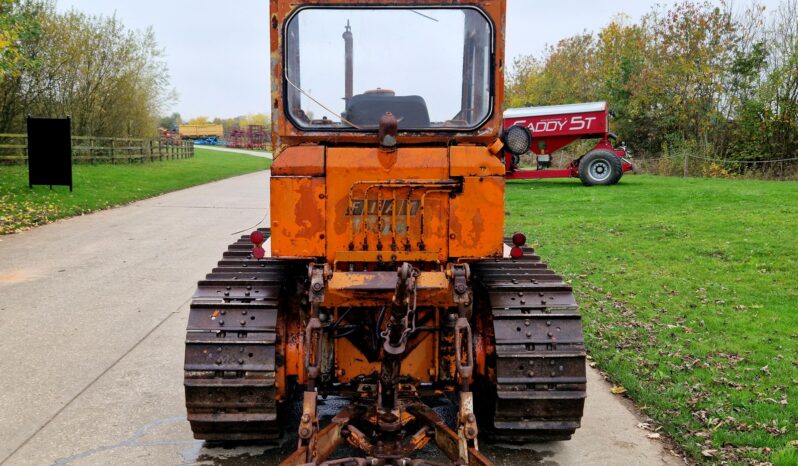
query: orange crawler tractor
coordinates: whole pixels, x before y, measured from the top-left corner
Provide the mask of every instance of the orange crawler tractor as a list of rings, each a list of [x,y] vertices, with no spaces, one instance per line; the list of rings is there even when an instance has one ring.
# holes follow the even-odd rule
[[[274,160],[271,181],[271,228],[257,231],[233,244],[215,269],[199,285],[189,316],[185,361],[185,383],[188,418],[197,439],[230,441],[274,439],[287,429],[298,432],[299,448],[282,463],[286,465],[426,465],[425,460],[409,460],[429,443],[435,443],[453,464],[491,464],[478,448],[478,438],[507,443],[567,439],[579,428],[585,399],[585,356],[580,318],[571,289],[533,253],[520,233],[504,241],[504,145],[515,141],[502,139],[505,0],[416,0],[405,2],[378,0],[271,0],[271,45]],[[448,393],[460,408],[449,426],[422,399]],[[320,423],[316,402],[319,397],[346,397],[352,402],[328,423]],[[302,398],[302,413],[297,425],[289,426],[283,405]],[[352,445],[362,457],[328,460],[342,443]]]

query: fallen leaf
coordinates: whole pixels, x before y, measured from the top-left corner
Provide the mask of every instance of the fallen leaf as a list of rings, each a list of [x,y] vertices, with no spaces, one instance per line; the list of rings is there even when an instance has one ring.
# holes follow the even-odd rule
[[[610,389],[611,393],[618,395],[626,393],[627,391],[624,387],[615,385]]]
[[[713,458],[717,452],[717,450],[711,449],[707,449],[702,451],[702,455],[707,458]]]
[[[652,433],[647,435],[647,437],[650,439],[659,439],[661,436],[661,434],[657,433]]]

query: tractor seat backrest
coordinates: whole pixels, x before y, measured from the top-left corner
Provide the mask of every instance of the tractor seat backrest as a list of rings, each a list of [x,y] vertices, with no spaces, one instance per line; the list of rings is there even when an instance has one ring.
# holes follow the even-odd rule
[[[347,106],[346,119],[355,125],[366,127],[378,127],[379,119],[387,112],[391,112],[397,119],[399,129],[430,128],[430,120],[428,110],[424,99],[419,96],[399,96],[368,93],[353,96]]]

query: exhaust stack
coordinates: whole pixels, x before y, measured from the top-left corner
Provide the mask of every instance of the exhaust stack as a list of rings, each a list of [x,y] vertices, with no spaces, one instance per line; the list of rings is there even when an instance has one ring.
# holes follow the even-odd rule
[[[344,99],[347,107],[348,104],[353,95],[353,35],[351,31],[351,27],[348,20],[342,37],[345,42],[345,95]]]

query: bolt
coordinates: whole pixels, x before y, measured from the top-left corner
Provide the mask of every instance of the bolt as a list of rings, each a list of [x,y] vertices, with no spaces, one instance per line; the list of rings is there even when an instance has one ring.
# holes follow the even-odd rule
[[[226,314],[226,310],[221,310],[220,313],[221,315],[225,315]]]
[[[238,362],[241,365],[245,364],[244,363],[244,359],[239,359]]]
[[[531,321],[527,319],[527,320],[524,321],[524,325],[526,326],[530,326],[531,325]]]
[[[469,437],[473,437],[476,433],[474,429],[472,427],[467,429],[467,433]]]
[[[529,371],[527,374],[527,376],[531,378],[532,376],[533,378],[535,374],[534,371]]]
[[[467,289],[465,285],[463,284],[458,284],[455,288],[455,292],[458,294],[463,294],[465,293]]]
[[[217,347],[217,352],[222,352],[222,347]]]
[[[309,422],[310,422],[310,415],[306,413],[302,415],[301,421],[306,423]]]
[[[312,289],[313,291],[318,293],[319,292],[323,289],[323,285],[321,283],[317,282],[312,285]]]
[[[304,437],[308,437],[310,434],[310,430],[307,428],[302,428],[300,431],[300,436],[304,438]]]
[[[241,320],[240,323],[241,326],[245,326],[246,325],[246,321],[245,320]]]
[[[541,300],[541,304],[544,305],[548,304],[546,303],[548,302],[544,299],[545,300]]]
[[[521,292],[519,292],[518,295],[519,297],[523,297],[525,295]]]
[[[216,364],[219,365],[223,364],[222,363],[222,359],[220,358],[216,360]]]
[[[518,284],[518,280],[516,279],[512,279],[512,283],[514,284]]]
[[[242,315],[246,315],[247,314],[247,310],[242,310]]]
[[[221,326],[224,326],[225,321],[222,318],[219,322],[220,327]]]
[[[553,335],[552,332],[548,332],[547,336],[548,335],[550,337],[554,336]]]
[[[227,290],[224,294],[224,296],[230,296],[230,292],[228,291]]]
[[[476,421],[475,416],[473,413],[471,413],[467,415],[467,421],[470,422],[474,422]]]
[[[551,377],[555,377],[556,376],[556,372],[554,371],[551,372]]]
[[[547,321],[546,324],[547,326],[551,326],[552,325],[551,321]]]
[[[527,304],[526,303],[526,301],[524,300],[520,300],[520,304],[523,305]]]
[[[526,335],[529,339],[532,335],[532,332],[527,332]]]

